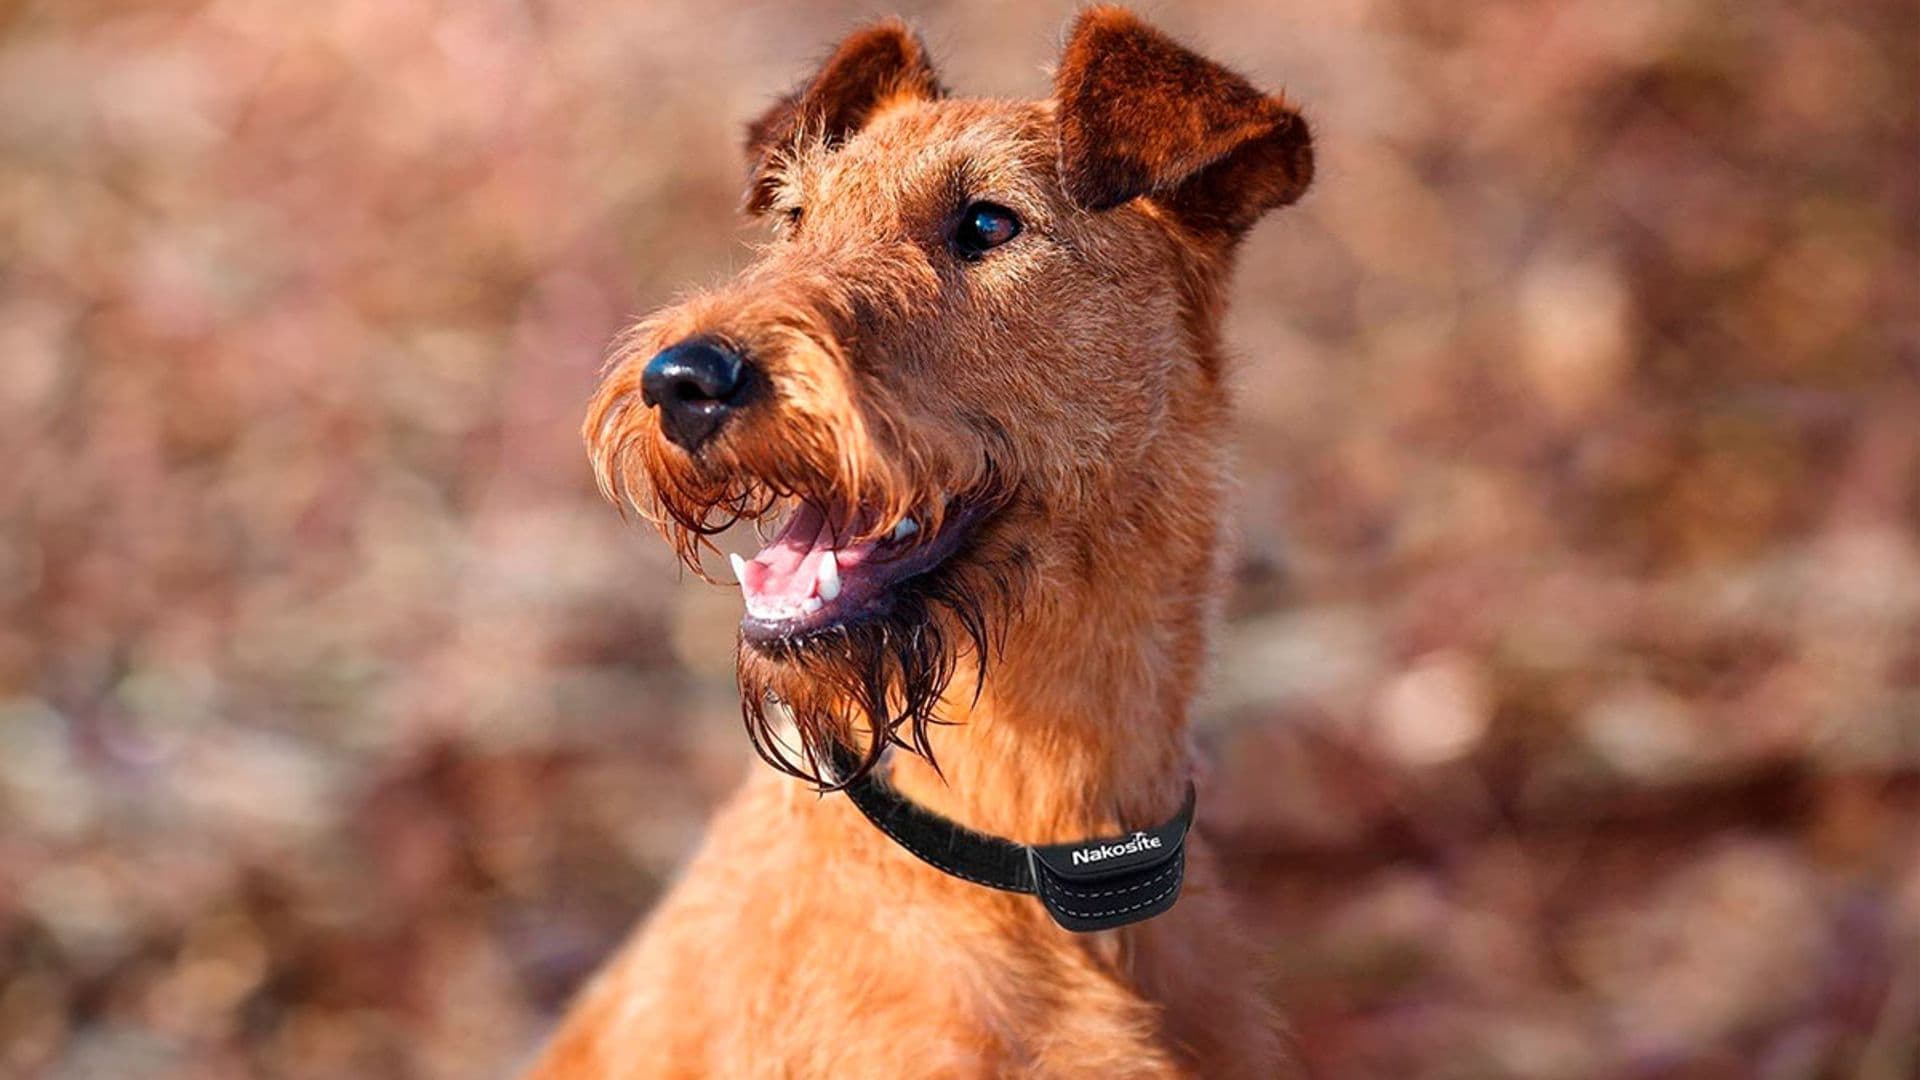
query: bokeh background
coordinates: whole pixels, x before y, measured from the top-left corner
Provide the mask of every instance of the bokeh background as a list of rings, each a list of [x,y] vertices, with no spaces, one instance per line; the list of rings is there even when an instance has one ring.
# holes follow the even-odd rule
[[[729,674],[737,596],[677,576],[661,544],[593,494],[576,429],[607,340],[626,318],[743,263],[757,228],[738,219],[740,125],[864,16],[899,9],[925,31],[953,85],[975,93],[1041,96],[1069,5],[611,0],[0,0],[0,1075],[54,1079],[499,1076],[530,1051],[574,987],[658,895],[748,761]],[[1873,1077],[1920,1076],[1920,17],[1911,0],[1584,0],[1558,3],[1342,0],[1148,6],[1162,25],[1305,103],[1322,147],[1316,190],[1254,234],[1235,290],[1244,548],[1200,734],[1217,771],[1205,824],[1225,848],[1303,1057],[1319,1077]]]

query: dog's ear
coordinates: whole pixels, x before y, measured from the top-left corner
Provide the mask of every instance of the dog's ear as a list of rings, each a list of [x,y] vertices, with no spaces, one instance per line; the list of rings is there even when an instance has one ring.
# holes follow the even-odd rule
[[[1060,62],[1055,80],[1061,179],[1068,197],[1086,210],[1106,210],[1145,196],[1197,232],[1234,237],[1244,232],[1265,212],[1296,200],[1305,191],[1314,170],[1309,126],[1283,97],[1265,95],[1241,76],[1180,46],[1124,9],[1096,6],[1079,15]]]
[[[747,202],[748,212],[759,213],[768,208],[778,183],[776,158],[802,140],[817,139],[830,146],[843,141],[859,129],[881,106],[905,97],[931,101],[946,95],[922,43],[901,21],[891,18],[858,31],[846,38],[808,81],[748,125],[746,147],[752,165]]]

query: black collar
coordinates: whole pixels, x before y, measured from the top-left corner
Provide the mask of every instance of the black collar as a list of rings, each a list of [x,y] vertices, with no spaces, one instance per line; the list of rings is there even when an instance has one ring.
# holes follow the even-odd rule
[[[1064,844],[1031,846],[975,831],[913,803],[892,788],[873,770],[842,788],[853,803],[871,823],[908,852],[945,873],[992,889],[1037,895],[1050,916],[1065,929],[1082,933],[1116,928],[1156,916],[1174,906],[1184,878],[1184,843],[1195,809],[1195,790],[1190,782],[1182,810],[1163,825],[1126,836]],[[836,746],[836,768],[843,777],[854,770],[852,753]]]

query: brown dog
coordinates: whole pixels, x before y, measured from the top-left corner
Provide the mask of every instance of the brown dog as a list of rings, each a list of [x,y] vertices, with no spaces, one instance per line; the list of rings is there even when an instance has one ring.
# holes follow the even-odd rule
[[[980,831],[1032,845],[1111,837],[1168,820],[1182,803],[1193,769],[1186,724],[1222,585],[1227,408],[1218,326],[1234,247],[1260,216],[1299,197],[1313,172],[1309,130],[1290,105],[1172,42],[1121,9],[1093,8],[1077,19],[1047,102],[950,100],[914,36],[889,22],[849,37],[808,83],[750,126],[750,209],[773,220],[777,238],[735,283],[647,318],[621,341],[584,429],[602,485],[655,520],[697,573],[705,537],[735,520],[788,511],[784,527],[755,559],[734,561],[746,598],[738,670],[754,745],[787,776],[763,769],[718,817],[702,851],[639,935],[584,994],[534,1072],[541,1077],[1272,1077],[1283,1070],[1280,1040],[1208,850],[1193,838],[1179,904],[1150,922],[1086,935],[1060,929],[1032,897],[985,889],[924,865],[821,784],[848,779],[827,756],[836,741],[874,768],[888,746],[887,783],[917,804]]]

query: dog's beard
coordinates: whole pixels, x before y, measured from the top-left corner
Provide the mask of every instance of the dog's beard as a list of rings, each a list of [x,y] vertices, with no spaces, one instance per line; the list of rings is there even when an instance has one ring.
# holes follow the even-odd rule
[[[959,548],[928,572],[889,584],[883,609],[788,639],[739,641],[736,660],[745,726],[756,753],[775,769],[826,790],[838,788],[870,771],[889,746],[902,746],[938,767],[928,735],[939,707],[959,672],[970,671],[977,695],[1025,580],[1025,550],[986,539],[992,523],[987,510],[1005,506],[991,466],[982,470],[983,481],[958,501],[984,512],[963,524],[926,510],[913,515],[931,535],[947,525],[971,529]],[[846,496],[815,497],[801,493],[821,488],[812,477],[781,478],[778,473],[712,477],[669,469],[649,470],[643,510],[659,526],[684,564],[708,582],[700,552],[714,550],[711,537],[739,522],[765,520],[784,502],[816,498],[823,504]],[[882,503],[891,509],[868,514],[879,520],[909,517],[906,507],[944,507],[940,499],[899,493],[896,488]],[[849,753],[858,763],[850,772],[843,767]]]
[[[738,667],[744,723],[757,754],[775,769],[825,789],[841,787],[871,770],[889,746],[900,746],[939,767],[928,737],[938,709],[960,672],[970,673],[975,695],[983,685],[1018,592],[1021,559],[983,556],[980,545],[970,544],[936,570],[892,585],[887,611],[794,640],[739,644]],[[850,772],[841,767],[847,756],[858,762]]]
[[[1028,560],[1025,548],[993,539],[993,517],[1008,504],[990,464],[956,504],[973,507],[978,514],[915,513],[930,535],[948,526],[968,530],[959,547],[928,572],[889,584],[881,610],[792,638],[738,642],[737,667],[745,727],[756,753],[774,769],[829,791],[867,774],[891,745],[916,753],[938,768],[928,733],[957,675],[966,672],[977,695],[1023,588]],[[669,467],[648,470],[644,507],[687,566],[709,582],[700,555],[714,548],[710,537],[742,521],[767,520],[784,502],[840,500],[852,485],[823,485],[798,462],[787,478],[759,460],[757,473],[711,476]],[[893,509],[875,513],[906,517],[908,507],[943,506],[941,499],[895,488],[866,496]],[[802,493],[823,490],[837,493],[822,497]]]

